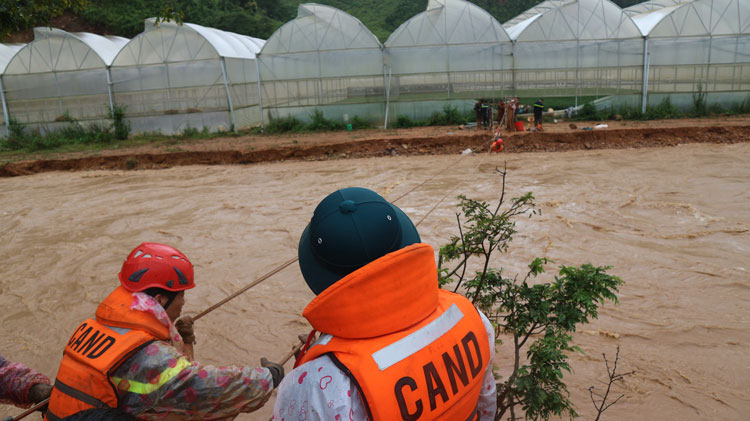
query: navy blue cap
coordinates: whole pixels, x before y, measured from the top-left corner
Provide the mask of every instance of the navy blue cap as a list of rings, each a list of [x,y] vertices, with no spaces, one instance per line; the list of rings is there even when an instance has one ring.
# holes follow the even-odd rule
[[[368,189],[357,187],[352,187],[339,190],[329,195],[318,204],[310,222],[302,234],[298,248],[299,266],[307,284],[316,295],[343,277],[365,265],[387,254],[412,244],[420,242],[419,234],[410,219],[397,207],[391,204],[378,194]]]

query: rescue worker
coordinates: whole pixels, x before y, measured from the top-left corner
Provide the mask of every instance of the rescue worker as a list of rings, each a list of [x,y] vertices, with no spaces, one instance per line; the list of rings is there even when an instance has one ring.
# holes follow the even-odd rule
[[[543,111],[544,110],[543,99],[539,98],[533,105],[534,111],[534,116],[535,126],[537,131],[542,131]]]
[[[492,144],[490,152],[495,152],[497,153],[502,152],[503,148],[503,139],[499,137],[497,137]]]
[[[474,109],[476,116],[476,122],[477,124],[475,128],[480,129],[482,124],[483,118],[483,100],[481,99],[475,104]]]
[[[298,248],[299,266],[306,283],[316,295],[302,314],[322,336],[299,355],[296,367],[280,385],[274,407],[274,419],[284,419],[367,420],[493,420],[496,410],[496,387],[491,367],[494,354],[494,331],[488,319],[463,296],[439,289],[433,247],[421,242],[416,228],[402,211],[371,190],[354,187],[339,190],[327,196],[316,208],[310,222],[302,234]]]
[[[182,351],[191,351],[194,338],[191,318],[175,326],[185,302],[185,291],[195,286],[193,266],[185,255],[171,246],[155,243],[142,243],[128,255],[119,274],[120,285],[98,306],[95,317],[84,322],[77,328],[66,345],[51,397],[46,419],[55,421],[94,407],[115,407],[140,419],[160,419],[171,414],[182,419],[232,418],[242,412],[251,412],[263,406],[283,376],[283,368],[277,364],[262,361],[263,367],[215,367],[190,361]]]
[[[30,368],[23,364],[10,362],[0,355],[0,404],[8,404],[23,408],[28,408],[33,404],[40,402],[49,397],[52,388],[49,378],[43,374]]]
[[[490,127],[490,123],[492,106],[490,102],[484,101],[482,104],[481,108],[482,112],[482,123],[484,128],[488,128]]]

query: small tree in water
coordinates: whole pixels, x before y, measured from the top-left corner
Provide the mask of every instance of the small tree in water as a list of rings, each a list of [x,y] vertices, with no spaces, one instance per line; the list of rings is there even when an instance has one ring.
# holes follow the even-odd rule
[[[497,397],[498,411],[494,419],[518,419],[519,406],[528,419],[548,419],[552,416],[577,416],[563,379],[564,371],[570,371],[567,353],[581,350],[570,343],[576,326],[598,316],[597,308],[607,300],[617,302],[616,293],[622,282],[618,277],[605,273],[611,267],[598,267],[588,264],[577,267],[561,266],[553,282],[530,284],[530,280],[544,273],[546,265],[552,262],[546,258],[536,258],[529,264],[529,270],[523,278],[504,276],[503,269],[490,268],[490,259],[494,252],[505,253],[516,232],[515,218],[524,215],[531,216],[538,213],[532,193],[513,198],[505,207],[505,182],[507,171],[495,170],[502,176],[502,190],[497,205],[492,208],[489,203],[459,196],[461,212],[456,214],[459,234],[440,249],[438,266],[440,287],[453,286],[454,291],[462,290],[488,317],[496,328],[496,336],[511,335],[514,354],[514,365],[508,378],[497,385]],[[469,274],[468,263],[478,259],[482,269]],[[522,364],[522,354],[525,350],[526,359]],[[452,263],[456,265],[451,268],[444,267]]]

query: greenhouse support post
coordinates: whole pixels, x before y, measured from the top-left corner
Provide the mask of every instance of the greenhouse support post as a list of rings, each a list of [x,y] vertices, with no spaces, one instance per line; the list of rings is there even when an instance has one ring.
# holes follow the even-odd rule
[[[2,107],[4,116],[4,124],[6,131],[6,135],[10,135],[9,122],[9,117],[7,105],[5,97],[3,84],[2,81],[2,76],[0,76],[0,99],[2,103]]]
[[[388,128],[390,101],[390,91],[391,83],[392,69],[388,68],[388,74],[386,74],[386,67],[384,64],[383,70],[384,74],[385,92],[386,101],[385,106],[385,115],[384,128],[386,129]]]
[[[647,102],[648,88],[649,62],[648,41],[648,37],[646,36],[644,37],[643,60],[642,85],[642,97],[641,112],[644,113],[646,112]]]
[[[232,101],[228,85],[228,81],[225,62],[225,57],[221,56],[221,66],[224,83],[230,111],[230,115],[232,124],[232,131],[236,131],[237,129],[235,118]]]
[[[262,89],[261,78],[259,69],[258,58],[256,54],[255,64],[256,66],[256,72],[258,88],[258,92],[259,108],[260,118],[261,132],[265,131],[264,130],[263,106]]]
[[[114,107],[112,90],[111,73],[111,67],[107,65],[107,85],[109,98],[110,110],[112,118],[114,119]]]

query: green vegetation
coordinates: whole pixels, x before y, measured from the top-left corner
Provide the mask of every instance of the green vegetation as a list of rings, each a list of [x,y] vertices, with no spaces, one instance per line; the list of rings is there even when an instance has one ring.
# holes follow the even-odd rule
[[[293,116],[271,118],[269,122],[265,127],[264,132],[272,134],[294,132],[311,132],[347,130],[347,124],[343,122],[326,118],[322,110],[316,109],[311,113],[311,121],[308,125]],[[350,123],[353,130],[358,130],[372,128],[372,124],[367,120],[355,114]],[[260,128],[255,128],[253,132],[259,132]]]
[[[507,378],[499,379],[497,391],[498,410],[495,420],[538,419],[546,420],[552,417],[577,417],[576,412],[563,379],[565,372],[571,372],[567,353],[583,351],[571,344],[572,334],[578,326],[598,317],[598,308],[607,301],[617,302],[616,293],[623,280],[606,273],[610,268],[585,264],[579,267],[561,266],[551,282],[540,282],[537,278],[545,272],[545,266],[552,262],[546,258],[536,258],[529,265],[529,271],[521,278],[517,275],[505,275],[503,268],[491,268],[493,253],[506,253],[513,238],[517,232],[515,219],[526,215],[531,216],[538,213],[533,195],[529,193],[511,199],[507,207],[505,201],[505,180],[507,171],[497,171],[502,177],[502,187],[497,205],[493,206],[486,202],[459,196],[458,234],[440,249],[438,268],[441,288],[451,286],[454,292],[461,291],[488,317],[495,327],[498,343],[510,349],[514,356],[513,366]],[[605,408],[606,394],[598,407],[599,415]],[[616,374],[612,372],[609,380],[616,381]],[[501,338],[509,338],[509,344],[503,344]],[[452,262],[457,262],[454,268],[445,267]],[[472,272],[471,267],[480,267]]]
[[[573,116],[572,120],[581,121],[597,121],[614,119],[618,116],[625,120],[646,120],[669,119],[714,116],[726,116],[750,113],[750,95],[740,102],[732,104],[727,108],[719,104],[707,105],[705,92],[700,91],[693,95],[693,108],[681,111],[672,104],[670,97],[667,97],[658,104],[647,106],[646,111],[642,112],[640,107],[611,107],[601,110],[597,110],[593,103],[587,103]]]
[[[390,125],[394,128],[406,128],[422,126],[447,125],[458,125],[466,123],[473,120],[475,115],[473,110],[464,114],[463,114],[455,107],[448,104],[443,107],[443,112],[434,112],[428,120],[416,121],[405,115],[398,115],[396,121]]]
[[[83,10],[86,4],[86,0],[3,0],[0,4],[0,41],[4,39],[12,32],[21,31],[39,25],[43,25],[48,23],[52,19],[63,14],[64,10],[71,10],[74,12],[79,12]]]

